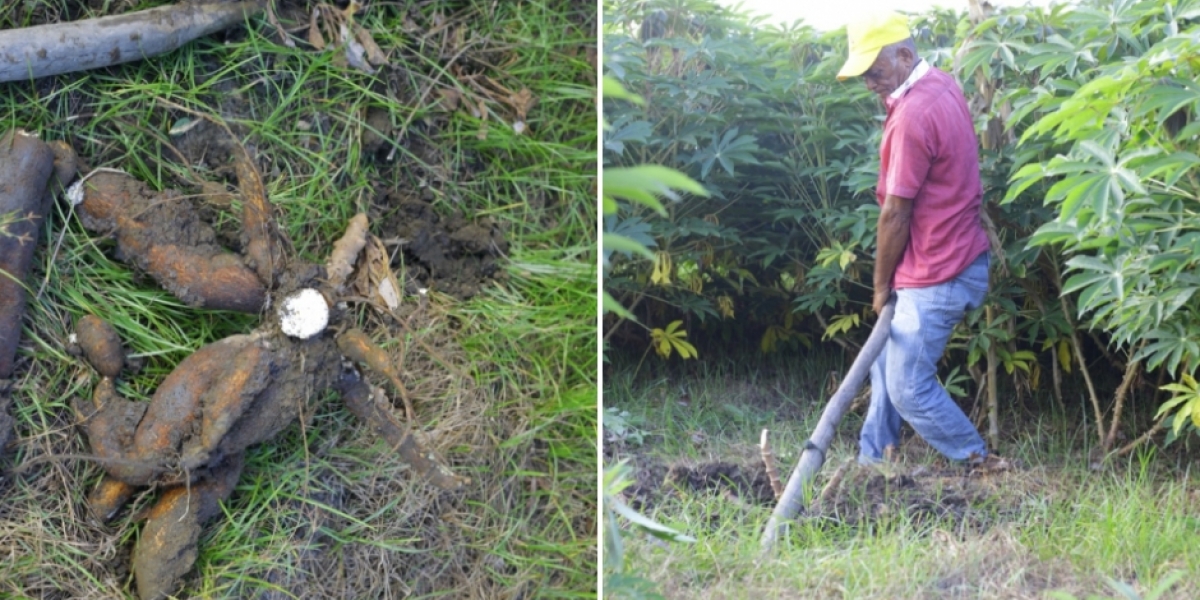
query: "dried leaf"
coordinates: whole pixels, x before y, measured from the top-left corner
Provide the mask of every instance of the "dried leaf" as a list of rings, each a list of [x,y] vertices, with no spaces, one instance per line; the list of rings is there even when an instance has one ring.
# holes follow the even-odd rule
[[[285,46],[292,48],[296,47],[295,43],[288,34],[279,21],[275,13],[273,2],[268,2],[266,8],[266,15],[269,23],[276,31]]]
[[[445,88],[438,90],[441,97],[440,103],[442,108],[448,112],[453,112],[458,108],[460,100],[462,97],[458,90],[453,88]]]
[[[379,296],[387,307],[391,310],[398,308],[400,304],[400,296],[395,284],[393,283],[394,277],[381,281],[378,287]]]
[[[522,88],[520,91],[510,94],[507,99],[507,103],[517,113],[517,120],[522,121],[526,120],[528,111],[537,103],[537,99],[533,96],[531,91],[527,88]]]
[[[372,65],[380,66],[387,63],[387,57],[376,43],[370,30],[354,23],[354,33],[357,40],[365,50],[367,59]]]
[[[488,110],[483,100],[479,98],[476,116],[477,115],[481,120],[480,130],[477,133],[477,139],[486,141],[488,133],[488,124],[487,120],[488,116]]]
[[[340,28],[341,38],[345,44],[345,56],[349,65],[368,74],[374,74],[375,70],[367,61],[365,57],[366,49],[351,36],[346,24],[343,23]]]
[[[319,8],[314,8],[310,21],[310,27],[308,33],[308,40],[311,45],[318,50],[324,50],[327,44],[321,33],[318,21],[318,17],[320,12]]]
[[[396,277],[390,268],[388,253],[383,243],[378,237],[372,235],[367,238],[365,249],[360,254],[355,274],[349,286],[359,295],[381,303],[390,310],[399,306],[401,299],[401,288]]]

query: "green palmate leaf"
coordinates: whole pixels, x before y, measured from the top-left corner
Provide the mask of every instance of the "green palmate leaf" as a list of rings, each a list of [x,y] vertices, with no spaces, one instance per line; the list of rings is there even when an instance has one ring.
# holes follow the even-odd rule
[[[1109,177],[1104,174],[1089,174],[1066,178],[1051,188],[1051,192],[1048,196],[1054,195],[1062,198],[1061,203],[1061,218],[1066,219],[1075,218],[1083,206],[1090,206],[1097,215],[1107,215],[1109,203],[1112,199],[1112,190]]]
[[[644,104],[644,100],[639,96],[630,92],[616,79],[610,76],[606,75],[602,78],[602,94],[605,99],[615,99],[626,100],[640,105]]]
[[[1029,239],[1027,243],[1031,247],[1058,244],[1075,241],[1080,233],[1079,229],[1076,225],[1069,223],[1062,223],[1058,221],[1052,221],[1041,226]]]
[[[622,252],[628,254],[636,254],[653,261],[656,255],[640,242],[620,234],[612,233],[604,233],[602,237],[602,247],[604,252]]]
[[[1148,342],[1141,350],[1134,355],[1135,360],[1146,360],[1147,368],[1153,369],[1161,365],[1165,366],[1169,372],[1175,373],[1187,356],[1193,364],[1200,356],[1200,346],[1189,335],[1179,323],[1172,323],[1167,326],[1156,328],[1144,335]],[[1185,374],[1184,378],[1185,384],[1191,377]]]
[[[645,143],[648,137],[653,134],[652,123],[643,120],[627,121],[614,122],[609,130],[604,133],[604,149],[620,154],[624,153],[626,142],[632,142]]]
[[[1139,165],[1139,169],[1143,177],[1148,179],[1155,178],[1160,178],[1165,186],[1174,186],[1186,174],[1200,163],[1200,157],[1190,152],[1181,151],[1164,156],[1160,156],[1151,161],[1147,161]]]
[[[1146,116],[1153,113],[1157,113],[1156,123],[1160,126],[1177,111],[1189,106],[1196,106],[1200,101],[1200,85],[1191,80],[1173,79],[1170,85],[1156,85],[1143,95],[1143,99],[1134,114],[1138,116]]]
[[[617,234],[638,243],[648,249],[657,247],[657,242],[651,233],[652,229],[651,224],[636,216],[620,219],[614,215],[609,215],[604,218],[605,233]],[[612,251],[605,249],[606,256]],[[626,256],[631,256],[627,251]]]
[[[822,337],[823,340],[827,339],[831,339],[836,335],[849,332],[851,329],[858,326],[860,322],[860,318],[858,312],[845,315],[840,315],[832,319]]]
[[[1033,185],[1042,181],[1049,174],[1044,166],[1040,163],[1026,165],[1020,169],[1010,178],[1011,184],[1008,188],[1001,204],[1008,204],[1014,201],[1026,190]]]
[[[1079,143],[1078,148],[1084,155],[1093,158],[1107,168],[1112,169],[1116,162],[1114,154],[1110,149],[1104,147],[1094,140],[1090,139],[1086,139]]]
[[[700,184],[678,171],[665,167],[654,165],[642,165],[634,167],[608,168],[604,170],[603,183],[603,195],[607,198],[621,198],[640,203],[653,209],[661,215],[666,217],[666,210],[658,199],[659,195],[674,200],[680,198],[674,190],[680,190],[704,197],[708,196],[706,189]]]
[[[605,291],[602,294],[602,309],[605,313],[610,312],[621,318],[637,321],[636,316],[614,299],[609,292]]]

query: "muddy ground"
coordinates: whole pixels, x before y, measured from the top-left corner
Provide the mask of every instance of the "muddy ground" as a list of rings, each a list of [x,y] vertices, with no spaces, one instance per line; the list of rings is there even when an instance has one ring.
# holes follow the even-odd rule
[[[915,464],[902,461],[885,467],[861,467],[857,465],[827,464],[816,480],[815,489],[821,500],[807,505],[797,518],[833,527],[868,528],[884,520],[903,519],[918,523],[938,523],[958,530],[967,529],[982,533],[997,525],[1016,519],[1023,496],[1004,486],[1006,478],[1016,473],[970,473],[962,466]],[[718,496],[745,507],[774,508],[776,500],[763,461],[668,462],[645,456],[639,456],[631,462],[635,468],[635,482],[623,492],[626,502],[639,510],[650,511],[673,498],[685,496]],[[777,465],[784,485],[793,465]],[[840,470],[840,481],[827,488],[830,481]]]
[[[381,183],[376,188],[368,210],[372,230],[392,252],[391,267],[395,272],[406,274],[402,284],[407,294],[415,295],[420,288],[446,294],[461,300],[473,297],[491,281],[504,278],[500,263],[509,248],[504,228],[494,220],[486,217],[475,219],[466,217],[461,210],[449,211],[435,209],[431,202],[431,189],[416,190],[391,188]],[[236,189],[236,174],[229,159],[232,152],[229,137],[222,129],[210,123],[204,122],[179,136],[164,155],[179,156],[188,163],[206,165],[217,177],[213,180],[180,181],[201,199],[200,208],[209,214],[227,205]],[[241,234],[229,224],[221,233],[221,241],[226,247],[237,251]],[[368,154],[379,166],[390,166],[386,154],[372,152]],[[226,108],[235,116],[247,109],[236,102],[225,101]],[[258,167],[264,174],[279,167],[259,157]],[[394,133],[390,124],[381,121],[373,124],[389,134]],[[370,135],[374,140],[380,137],[372,131]]]

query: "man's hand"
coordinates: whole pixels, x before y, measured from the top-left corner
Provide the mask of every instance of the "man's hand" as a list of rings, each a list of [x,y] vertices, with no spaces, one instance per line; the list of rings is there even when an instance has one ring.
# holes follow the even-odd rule
[[[877,315],[881,313],[884,307],[890,299],[892,290],[886,285],[875,290],[873,302],[873,310]]]

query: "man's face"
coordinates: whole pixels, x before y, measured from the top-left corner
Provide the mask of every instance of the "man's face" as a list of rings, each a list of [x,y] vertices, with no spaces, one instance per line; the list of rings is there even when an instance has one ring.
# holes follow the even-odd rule
[[[888,96],[903,84],[911,72],[914,62],[914,56],[907,48],[901,47],[890,51],[886,49],[881,51],[872,65],[862,76],[867,88],[878,95],[886,102]]]

